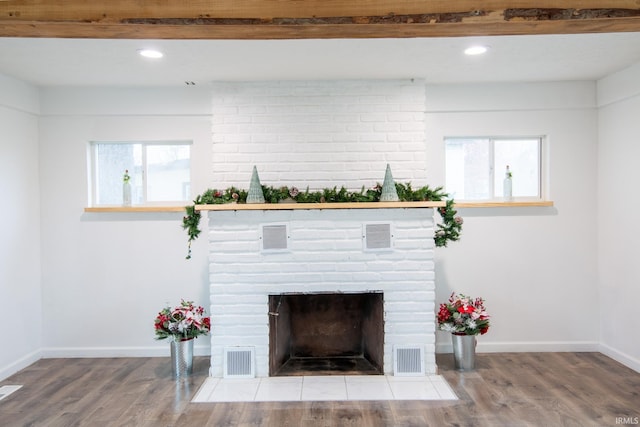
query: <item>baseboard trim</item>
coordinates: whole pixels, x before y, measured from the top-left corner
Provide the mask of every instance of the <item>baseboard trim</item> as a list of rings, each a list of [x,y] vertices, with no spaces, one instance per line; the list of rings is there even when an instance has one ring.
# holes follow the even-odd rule
[[[50,347],[35,351],[4,367],[0,367],[0,381],[5,379],[43,358],[91,358],[114,357],[169,357],[169,349],[168,344],[166,348],[150,347],[106,347],[102,348],[88,347]],[[635,371],[640,373],[640,360],[617,350],[605,344],[593,342],[532,342],[484,343],[479,340],[477,348],[478,353],[519,352],[599,352],[611,358]],[[194,346],[194,356],[210,356],[210,346]],[[452,353],[452,345],[448,343],[437,343],[436,348],[436,353]]]
[[[7,366],[0,368],[0,381],[1,381],[11,376],[34,363],[42,358],[42,354],[41,350],[37,350],[33,352],[28,354]]]
[[[592,341],[562,342],[550,342],[546,341],[534,342],[482,342],[482,339],[479,339],[476,349],[478,353],[527,352],[600,352],[600,347],[599,343]],[[452,343],[438,343],[436,346],[436,353],[453,353]]]
[[[640,373],[640,360],[629,355],[625,353],[619,351],[605,344],[599,343],[599,351],[603,354],[611,358],[635,371]]]
[[[166,347],[72,347],[51,347],[42,349],[42,358],[102,358],[125,357],[170,357],[170,348],[167,341]],[[200,346],[194,345],[194,356],[210,356],[210,346]]]

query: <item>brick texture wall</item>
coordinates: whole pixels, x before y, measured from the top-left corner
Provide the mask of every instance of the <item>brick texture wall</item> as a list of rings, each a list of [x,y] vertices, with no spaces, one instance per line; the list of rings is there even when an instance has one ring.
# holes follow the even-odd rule
[[[390,164],[396,181],[410,181],[415,185],[425,185],[425,94],[423,81],[378,81],[219,83],[213,85],[213,180],[211,187],[224,188],[234,185],[240,188],[248,188],[253,164],[257,166],[262,184],[296,186],[302,190],[308,186],[311,190],[343,185],[352,190],[368,187],[383,181],[386,164]]]
[[[425,349],[427,373],[435,373],[433,214],[431,209],[360,209],[356,210],[313,210],[209,212],[211,304],[212,322],[211,375],[222,376],[224,346],[254,346],[256,350],[256,375],[268,376],[268,295],[284,292],[349,292],[384,291],[385,330],[384,373],[393,372],[392,347],[397,344],[419,345]],[[391,166],[395,181],[410,182],[416,187],[425,184],[425,94],[423,81],[369,81],[213,83],[212,139],[213,143],[213,188],[226,188],[232,185],[248,190],[253,165],[257,166],[262,185],[308,187],[312,190],[342,186],[354,190],[382,183],[387,162]],[[362,225],[371,221],[388,221],[394,225],[394,251],[375,253],[362,250]],[[260,224],[287,223],[290,231],[290,251],[281,253],[263,253],[260,249]]]
[[[254,346],[256,350],[256,376],[268,376],[268,296],[282,293],[351,292],[383,291],[385,322],[384,371],[390,375],[393,371],[393,346],[397,344],[417,345],[425,349],[427,373],[435,373],[435,307],[433,213],[432,209],[378,209],[332,210],[315,210],[209,212],[210,269],[212,329],[211,342],[211,376],[222,376],[224,346]],[[373,252],[363,250],[363,224],[368,222],[384,222],[392,224],[394,243],[391,251]],[[261,225],[270,223],[289,224],[289,251],[273,253],[261,251],[260,235]]]

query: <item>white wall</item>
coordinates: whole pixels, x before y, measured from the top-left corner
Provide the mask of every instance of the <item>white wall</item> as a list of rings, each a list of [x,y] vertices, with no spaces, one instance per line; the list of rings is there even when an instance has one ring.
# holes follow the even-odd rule
[[[186,261],[186,234],[181,227],[182,213],[84,213],[83,208],[87,206],[87,143],[93,140],[155,140],[170,139],[193,140],[193,192],[201,192],[210,185],[210,92],[191,88],[130,90],[65,88],[43,90],[40,126],[42,197],[42,278],[44,332],[43,347],[44,357],[144,355],[169,356],[168,343],[154,341],[153,321],[158,311],[168,303],[175,305],[183,298],[208,306],[208,271],[205,257]],[[196,340],[196,354],[208,354],[209,340]],[[205,254],[206,242],[196,242],[195,252]]]
[[[480,351],[594,349],[598,340],[598,318],[582,316],[582,306],[596,310],[596,223],[594,200],[596,157],[596,130],[595,85],[590,83],[551,84],[468,87],[427,86],[426,95],[426,154],[427,167],[420,170],[431,184],[442,184],[442,136],[449,135],[543,134],[548,136],[549,192],[555,208],[491,209],[468,209],[461,212],[466,220],[462,241],[438,250],[438,300],[445,300],[451,289],[485,297],[495,321],[492,331],[480,339]],[[194,138],[203,151],[211,146],[208,91],[184,92],[190,88],[160,91],[45,90],[42,95],[43,117],[41,121],[43,204],[49,207],[42,219],[44,316],[45,323],[61,325],[45,334],[44,345],[46,355],[102,354],[118,352],[160,350],[147,326],[164,302],[187,296],[203,302],[206,298],[207,259],[199,239],[191,262],[183,261],[185,233],[179,228],[179,214],[158,215],[82,214],[86,201],[86,168],[60,166],[85,164],[86,144],[90,139],[173,138]],[[234,123],[239,114],[230,114],[224,129],[220,113],[214,117],[214,143],[225,128],[230,139],[243,124],[252,128],[250,148],[257,162],[272,154],[259,152],[261,134],[270,147],[277,143],[269,133],[270,120],[284,117],[285,141],[293,152],[298,148],[294,137],[311,125],[290,120],[292,102],[281,99],[293,87],[301,98],[318,93],[318,86],[255,84],[248,88],[235,84],[212,87],[219,98],[221,89],[255,97],[257,87],[271,97],[260,106],[276,113],[260,122]],[[213,143],[214,159],[205,154],[194,187],[197,192],[212,184],[248,186],[251,163],[241,153],[219,153]],[[105,317],[110,320],[122,305],[140,304],[125,330],[103,326]],[[311,168],[292,177],[269,170],[260,174],[264,184],[295,184],[298,177],[315,175]],[[233,164],[237,183],[219,172],[236,157],[247,162],[246,179],[239,177],[238,164]],[[380,149],[379,180],[383,178],[383,165],[400,144]],[[333,184],[340,185],[354,173],[343,167]],[[66,301],[82,301],[86,305],[78,311],[68,313]],[[404,166],[396,172],[396,180],[415,179]],[[369,87],[363,96],[371,96],[371,106],[381,101]],[[316,110],[301,115],[328,116],[328,110]],[[560,322],[550,313],[567,312],[567,318]],[[379,93],[388,97],[389,82],[382,84]],[[440,336],[441,351],[448,345],[448,336]],[[335,111],[343,111],[345,103],[333,102]],[[355,135],[367,133],[353,123]],[[294,102],[301,111],[310,103]],[[365,126],[370,123],[358,116],[355,120]],[[345,139],[347,131],[334,133]],[[319,145],[315,140],[298,143]],[[343,92],[349,85],[340,83]]]
[[[638,314],[637,303],[640,299],[640,265],[637,259],[638,250],[636,240],[640,235],[640,224],[633,214],[640,209],[640,200],[637,196],[640,169],[637,162],[640,157],[640,95],[640,62],[631,67],[598,81],[598,102],[600,106],[599,123],[598,170],[599,181],[598,192],[598,233],[599,291],[602,352],[640,372],[640,334],[638,330]]]
[[[9,376],[40,358],[42,322],[41,318],[42,304],[40,285],[40,197],[38,162],[38,118],[39,102],[37,89],[17,80],[0,75],[0,197],[2,205],[0,212],[0,305],[3,321],[0,357],[0,379]]]
[[[89,88],[44,89],[41,93],[42,118],[37,122],[38,90],[4,77],[0,81],[1,158],[0,179],[4,204],[22,209],[3,209],[0,215],[3,238],[0,242],[0,301],[9,314],[20,317],[28,306],[34,311],[29,333],[16,332],[12,350],[0,352],[0,378],[38,356],[41,347],[45,356],[168,355],[167,344],[153,340],[153,317],[164,304],[188,297],[204,304],[208,297],[208,267],[206,238],[195,242],[193,259],[185,262],[186,236],[180,226],[181,213],[87,214],[86,146],[91,139],[194,139],[194,194],[216,185],[211,168],[211,88],[124,90]],[[637,181],[635,155],[640,107],[637,92],[622,90],[631,79],[628,71],[599,82],[601,146],[597,146],[598,118],[594,83],[566,83],[465,86],[426,86],[426,183],[441,184],[444,176],[442,137],[446,135],[480,135],[543,134],[548,136],[549,196],[555,203],[554,208],[462,209],[465,222],[462,240],[436,252],[437,300],[445,300],[451,289],[485,297],[494,322],[491,332],[480,338],[479,351],[593,350],[601,348],[631,365],[638,362],[638,344],[628,337],[635,332],[631,324],[638,293],[633,242],[638,226],[625,219],[634,211],[633,184]],[[196,351],[203,355],[209,351],[207,340],[197,340]],[[439,336],[440,350],[447,350],[448,336]],[[611,207],[624,205],[619,218]],[[617,100],[603,102],[608,93]],[[598,287],[597,264],[601,273]]]
[[[492,320],[492,327],[488,334],[479,338],[478,351],[528,351],[597,350],[599,335],[596,256],[597,162],[597,114],[594,83],[569,82],[562,83],[431,86],[427,86],[427,137],[428,181],[441,185],[444,175],[444,156],[443,137],[448,136],[481,136],[544,135],[547,141],[545,152],[547,192],[555,207],[459,209],[465,220],[462,240],[436,252],[436,287],[438,300],[445,301],[452,291],[484,297]],[[448,334],[439,333],[439,350],[447,350],[451,347]]]

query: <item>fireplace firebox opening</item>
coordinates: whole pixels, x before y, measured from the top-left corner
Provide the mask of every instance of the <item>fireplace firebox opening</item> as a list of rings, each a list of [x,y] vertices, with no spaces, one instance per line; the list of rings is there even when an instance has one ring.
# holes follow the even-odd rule
[[[363,293],[316,293],[308,294],[300,293],[269,295],[269,376],[314,375],[383,375],[384,335],[383,292],[365,292]]]

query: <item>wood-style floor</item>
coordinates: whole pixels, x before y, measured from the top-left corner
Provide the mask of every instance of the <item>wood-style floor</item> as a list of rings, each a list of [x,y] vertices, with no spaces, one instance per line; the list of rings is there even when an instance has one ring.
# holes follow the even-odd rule
[[[456,401],[288,402],[252,403],[189,403],[208,374],[209,358],[199,357],[194,361],[194,375],[186,380],[176,381],[171,378],[170,358],[57,359],[43,359],[0,383],[0,385],[19,384],[24,386],[0,402],[0,426],[7,426],[267,426],[279,427],[292,426],[519,426],[613,426],[627,424],[640,416],[640,374],[599,353],[495,353],[477,355],[477,370],[461,374],[453,369],[451,355],[438,355],[437,360],[440,372],[448,381],[460,399]]]

